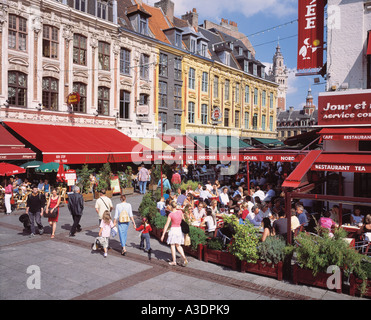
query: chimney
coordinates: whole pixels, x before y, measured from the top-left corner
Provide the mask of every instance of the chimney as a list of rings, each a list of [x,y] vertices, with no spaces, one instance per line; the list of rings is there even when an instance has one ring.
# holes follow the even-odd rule
[[[187,20],[191,26],[196,27],[198,27],[198,14],[196,8],[193,8],[193,10],[189,12],[188,12],[180,18],[183,20]]]
[[[161,1],[154,3],[154,7],[159,8],[161,8],[164,13],[172,23],[174,19],[174,2],[173,2],[170,0],[161,0]]]
[[[294,107],[292,106],[290,106],[289,109],[289,113],[292,113],[294,111]]]

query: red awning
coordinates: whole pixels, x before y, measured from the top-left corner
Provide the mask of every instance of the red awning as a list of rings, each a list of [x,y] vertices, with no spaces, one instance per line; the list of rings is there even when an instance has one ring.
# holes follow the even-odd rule
[[[321,136],[323,140],[343,140],[348,141],[357,140],[371,140],[371,127],[362,127],[364,128],[356,127],[348,127],[344,128],[328,128],[322,129],[319,133]]]
[[[0,147],[25,147],[25,145],[17,139],[4,127],[0,125]]]
[[[195,149],[195,145],[193,141],[191,139],[184,135],[159,135],[159,138],[166,143],[175,149],[183,149],[181,150],[188,149],[193,150]]]
[[[296,188],[298,187],[304,182],[303,179],[310,168],[320,155],[322,151],[323,150],[311,150],[307,155],[298,165],[292,172],[285,180],[282,185],[282,187],[289,187]]]
[[[143,151],[150,151],[147,148],[133,140],[116,129],[106,128],[76,127],[68,126],[48,125],[21,123],[6,122],[7,126],[28,141],[28,142],[43,153],[43,162],[57,162],[67,164],[99,163],[112,162],[134,162],[141,161]]]
[[[0,160],[32,160],[36,158],[36,153],[29,149],[24,147],[26,146],[12,135],[7,129],[0,125]]]
[[[315,171],[323,171],[344,172],[367,173],[371,173],[371,154],[355,153],[356,154],[333,153],[322,153],[317,159],[313,165],[312,165],[311,169]]]

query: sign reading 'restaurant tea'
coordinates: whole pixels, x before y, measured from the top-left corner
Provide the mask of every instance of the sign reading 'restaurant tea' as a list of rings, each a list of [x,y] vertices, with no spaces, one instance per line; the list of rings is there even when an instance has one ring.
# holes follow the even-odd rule
[[[320,93],[318,99],[318,125],[322,126],[345,125],[371,125],[371,90],[361,90],[363,91],[345,92],[332,92]]]

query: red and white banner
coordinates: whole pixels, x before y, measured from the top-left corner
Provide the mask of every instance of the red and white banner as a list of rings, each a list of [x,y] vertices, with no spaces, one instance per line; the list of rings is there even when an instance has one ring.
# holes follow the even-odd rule
[[[334,92],[320,93],[318,99],[318,125],[322,126],[333,125],[371,125],[371,90],[362,90],[352,93]],[[365,141],[369,139],[361,139]],[[348,140],[354,140],[353,138]]]
[[[297,70],[316,69],[323,66],[324,17],[324,0],[298,0],[298,47],[297,66]]]

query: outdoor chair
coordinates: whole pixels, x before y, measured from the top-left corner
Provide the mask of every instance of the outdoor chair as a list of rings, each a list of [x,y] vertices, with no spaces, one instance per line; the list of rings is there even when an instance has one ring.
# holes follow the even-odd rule
[[[63,201],[64,204],[68,203],[67,202],[66,200],[67,196],[67,188],[61,188],[61,189],[60,193],[61,191],[60,199],[61,197],[61,202]]]
[[[27,204],[28,195],[30,194],[28,191],[27,193],[16,200],[17,210],[21,209],[25,209],[26,207],[26,202]]]
[[[371,242],[366,240],[361,240],[363,241],[359,241],[355,242],[355,249],[360,253],[367,256],[371,256]]]

